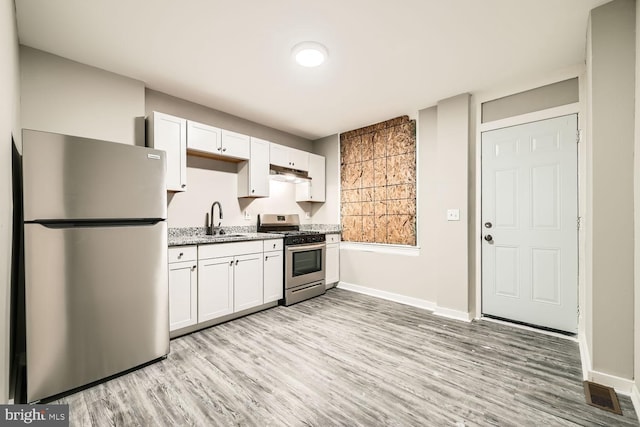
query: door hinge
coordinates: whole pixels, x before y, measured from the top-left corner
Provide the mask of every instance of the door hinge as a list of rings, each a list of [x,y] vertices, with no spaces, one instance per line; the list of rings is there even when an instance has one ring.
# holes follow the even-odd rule
[[[580,129],[579,128],[576,132],[576,142],[579,143],[581,142],[581,139],[582,133]]]
[[[581,218],[579,215],[577,218],[577,230],[580,230],[581,226]]]

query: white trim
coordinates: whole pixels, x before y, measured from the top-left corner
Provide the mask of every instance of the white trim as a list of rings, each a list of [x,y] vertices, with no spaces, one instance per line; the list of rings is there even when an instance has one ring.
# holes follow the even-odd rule
[[[631,394],[630,396],[638,419],[640,419],[640,392],[636,384],[634,383],[632,387]]]
[[[546,109],[507,118],[479,124],[480,133],[503,128],[554,118],[579,113],[580,107],[579,102]]]
[[[630,396],[634,384],[633,380],[623,378],[615,376],[592,370],[589,373],[589,380],[593,382],[614,388],[616,392],[623,395]]]
[[[346,290],[364,294],[375,297],[427,310],[432,312],[436,315],[447,318],[462,321],[469,322],[473,319],[470,313],[437,306],[438,305],[430,301],[389,292],[340,281],[336,287]]]
[[[578,337],[583,373],[583,379],[614,388],[617,393],[633,397],[635,385],[633,380],[628,379],[608,374],[593,370],[592,363],[589,352],[585,334],[579,333]],[[640,418],[639,406],[634,400],[634,407]],[[634,398],[640,403],[640,395],[638,395]],[[635,392],[637,393],[637,387]]]
[[[483,316],[481,316],[478,320],[501,324],[507,326],[519,329],[527,330],[533,332],[564,339],[575,342],[578,342],[578,338],[576,337],[563,334],[551,331],[549,331],[521,324],[506,321]]]
[[[588,347],[586,340],[586,335],[583,333],[578,333],[578,340],[581,359],[581,362],[583,374],[583,380],[589,380],[589,373],[592,369],[591,359]]]
[[[467,322],[471,322],[473,318],[471,313],[452,309],[447,308],[438,306],[436,306],[433,312],[436,315],[447,318]]]
[[[349,250],[363,252],[381,253],[408,256],[420,256],[420,247],[397,245],[353,242],[343,242],[340,243],[340,250]]]
[[[436,304],[429,301],[403,295],[375,289],[340,281],[336,286],[337,288],[359,293],[387,300],[392,301],[411,306],[427,310],[432,311],[436,308]]]

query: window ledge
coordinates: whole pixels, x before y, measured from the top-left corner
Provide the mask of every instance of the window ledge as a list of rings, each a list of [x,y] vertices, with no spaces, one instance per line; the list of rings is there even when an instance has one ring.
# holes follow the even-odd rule
[[[340,250],[350,250],[364,252],[369,252],[391,254],[409,256],[420,256],[420,246],[415,246],[395,245],[389,244],[367,243],[346,242],[342,241],[340,244]]]

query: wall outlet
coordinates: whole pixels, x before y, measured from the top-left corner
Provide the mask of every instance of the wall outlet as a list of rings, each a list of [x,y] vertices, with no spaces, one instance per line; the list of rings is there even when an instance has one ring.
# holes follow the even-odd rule
[[[311,219],[311,212],[305,212],[305,219]]]
[[[246,209],[244,212],[244,219],[247,220],[251,220],[251,215]]]
[[[448,209],[447,212],[447,221],[459,221],[460,219],[460,209]]]

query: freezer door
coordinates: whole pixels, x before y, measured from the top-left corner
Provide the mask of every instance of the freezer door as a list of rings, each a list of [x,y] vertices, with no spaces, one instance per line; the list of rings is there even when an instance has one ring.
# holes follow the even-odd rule
[[[24,221],[45,220],[57,220],[159,218],[166,218],[165,151],[116,143],[29,130],[23,130],[23,175]]]
[[[31,402],[76,388],[164,356],[169,352],[167,233],[165,221],[154,225],[86,228],[79,227],[58,229],[36,224],[25,224],[25,271],[27,354],[27,400]]]

